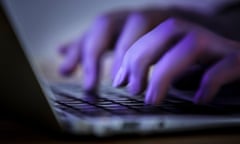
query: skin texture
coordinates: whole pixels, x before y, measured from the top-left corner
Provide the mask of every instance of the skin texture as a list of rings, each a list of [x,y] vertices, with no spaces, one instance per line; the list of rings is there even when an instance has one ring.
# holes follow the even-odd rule
[[[221,87],[224,85],[240,78],[240,45],[238,41],[227,38],[210,28],[215,19],[208,17],[205,20],[206,24],[192,20],[187,17],[181,16],[169,10],[161,10],[157,8],[150,8],[141,10],[127,10],[112,12],[98,17],[88,31],[79,38],[61,47],[59,52],[64,56],[64,60],[60,68],[60,72],[64,75],[70,75],[76,68],[78,64],[82,64],[85,79],[84,86],[86,90],[92,90],[96,89],[99,80],[100,62],[101,58],[108,48],[114,46],[114,61],[112,73],[113,83],[113,87],[127,86],[128,91],[133,94],[138,94],[145,91],[145,103],[150,104],[158,104],[162,102],[172,82],[190,68],[193,64],[202,64],[211,65],[204,74],[201,80],[200,85],[194,97],[194,103],[203,103],[210,102]],[[155,65],[150,78],[148,80],[148,74],[151,66]],[[220,19],[216,19],[220,24],[219,20]]]

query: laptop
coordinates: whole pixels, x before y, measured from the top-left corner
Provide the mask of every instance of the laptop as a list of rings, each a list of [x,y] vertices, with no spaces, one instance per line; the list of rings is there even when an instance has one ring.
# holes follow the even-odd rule
[[[97,93],[85,93],[81,87],[81,84],[75,83],[48,83],[42,79],[40,72],[34,62],[34,58],[31,52],[34,47],[42,49],[58,37],[60,32],[67,32],[67,27],[71,31],[70,26],[78,25],[77,19],[79,15],[70,13],[75,9],[74,5],[82,6],[81,13],[85,13],[88,18],[86,11],[91,11],[87,8],[83,8],[89,6],[90,1],[64,1],[60,0],[54,1],[43,0],[39,1],[25,0],[1,0],[1,6],[0,19],[1,23],[0,30],[1,46],[0,61],[2,69],[1,72],[1,83],[2,90],[1,103],[7,108],[13,112],[12,114],[23,118],[28,123],[37,123],[57,132],[80,136],[89,135],[101,137],[106,137],[114,135],[131,134],[140,134],[140,135],[161,133],[178,132],[216,128],[240,126],[240,93],[238,92],[239,86],[231,87],[231,89],[221,91],[213,103],[205,105],[195,105],[190,101],[194,91],[188,91],[180,90],[174,87],[170,89],[167,97],[161,105],[152,106],[143,104],[144,95],[132,96],[123,89],[119,89],[113,88],[109,85],[102,84]],[[60,26],[54,25],[56,19],[64,23],[65,29]],[[35,18],[48,21],[42,21],[42,25]],[[69,25],[65,25],[67,20],[77,20],[69,22]],[[73,18],[68,17],[69,12]]]

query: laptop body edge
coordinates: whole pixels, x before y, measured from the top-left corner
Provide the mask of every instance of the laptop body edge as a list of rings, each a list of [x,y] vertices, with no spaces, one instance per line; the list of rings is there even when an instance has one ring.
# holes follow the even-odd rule
[[[36,121],[54,129],[57,131],[66,131],[74,134],[81,135],[85,133],[101,136],[109,136],[113,134],[129,133],[133,132],[140,133],[148,133],[172,131],[190,129],[207,128],[211,125],[216,126],[236,124],[240,125],[239,117],[226,117],[222,116],[218,117],[189,117],[183,115],[181,116],[155,116],[151,117],[145,116],[133,117],[114,117],[106,119],[103,117],[95,118],[91,118],[83,120],[69,114],[67,116],[70,122],[71,128],[63,127],[62,122],[58,120],[54,110],[52,110],[52,106],[45,95],[51,95],[52,93],[48,88],[48,87],[41,83],[34,73],[29,62],[25,56],[23,49],[21,49],[20,45],[10,25],[13,21],[9,23],[3,11],[5,6],[2,2],[2,8],[0,12],[0,21],[4,22],[0,28],[0,36],[5,40],[1,43],[2,51],[0,54],[1,60],[1,66],[5,69],[1,71],[3,80],[2,81],[4,93],[3,101],[8,109],[14,110],[18,115],[29,121]],[[131,127],[128,130],[126,126]],[[8,9],[4,9],[7,13]]]
[[[5,69],[1,71],[2,79],[2,87],[3,91],[2,102],[7,110],[13,111],[19,118],[29,123],[38,124],[42,124],[50,128],[55,131],[59,131],[61,129],[49,105],[39,84],[23,51],[12,28],[8,18],[8,15],[4,12],[8,11],[5,8],[3,1],[1,1],[0,10],[0,19],[1,23],[0,30],[0,36],[2,40],[1,45],[2,49],[1,56],[1,65]]]

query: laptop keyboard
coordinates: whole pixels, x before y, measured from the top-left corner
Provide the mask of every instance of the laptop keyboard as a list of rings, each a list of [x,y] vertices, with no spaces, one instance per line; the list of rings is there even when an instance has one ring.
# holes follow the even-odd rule
[[[144,104],[144,100],[143,96],[131,96],[121,90],[110,87],[104,86],[100,89],[98,93],[87,93],[82,90],[80,85],[68,84],[55,85],[51,87],[53,91],[56,96],[56,100],[54,102],[55,107],[62,110],[73,114],[80,117],[85,116],[98,116],[127,115],[148,115],[171,114],[195,114],[199,115],[200,114],[208,115],[231,114],[227,110],[218,107],[207,105],[195,105],[188,101],[186,101],[173,97],[169,96],[159,105],[153,106]]]

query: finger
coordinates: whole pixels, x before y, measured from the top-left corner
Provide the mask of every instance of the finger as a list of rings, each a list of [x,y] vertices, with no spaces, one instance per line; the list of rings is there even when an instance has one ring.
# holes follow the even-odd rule
[[[204,61],[208,63],[212,63],[212,59],[218,59],[230,54],[238,52],[239,45],[235,42],[229,41],[228,40],[218,36],[211,32],[201,28],[202,27],[190,27],[191,31],[187,33],[187,35],[175,46],[163,56],[157,64],[152,75],[149,86],[146,93],[145,102],[152,104],[156,104],[160,103],[165,96],[170,84],[173,80],[175,78],[179,75],[183,73],[189,67],[193,64],[200,61]]]
[[[133,43],[143,35],[153,28],[156,22],[154,24],[153,21],[158,18],[155,17],[155,19],[151,17],[151,15],[146,12],[133,12],[133,13],[129,15],[125,23],[125,25],[119,38],[116,45],[116,48],[114,57],[113,78],[118,70],[126,51],[130,48]]]
[[[198,36],[200,35],[194,32],[191,32],[185,36],[179,43],[170,50],[159,60],[154,69],[147,90],[145,100],[146,103],[151,104],[158,104],[162,101],[165,96],[170,84],[173,80],[175,78],[180,74],[185,71],[185,70],[199,59],[205,52],[205,46],[201,44],[202,38]]]
[[[170,46],[169,46],[175,39],[181,35],[185,34],[190,26],[186,23],[178,19],[172,18],[170,18],[139,39],[138,41],[134,43],[131,47],[126,53],[124,57],[123,62],[120,69],[122,70],[117,73],[121,76],[121,72],[124,71],[125,73],[130,75],[128,87],[129,87],[129,91],[133,93],[139,93],[142,89],[143,91],[144,84],[147,80],[147,72],[150,66],[154,63],[168,50]],[[115,82],[119,85],[123,84],[122,83],[117,74],[115,78]]]
[[[84,44],[83,53],[83,58],[82,62],[84,75],[84,87],[86,90],[90,90],[95,89],[98,83],[100,72],[100,68],[99,70],[100,65],[100,61],[103,54],[109,47],[118,27],[119,23],[116,23],[112,17],[104,16],[98,18],[89,31],[86,39]]]
[[[69,43],[65,44],[64,44],[60,46],[58,50],[59,50],[59,53],[63,56],[64,56],[68,53],[69,47],[72,45]]]
[[[201,103],[199,104],[210,102],[214,97],[220,88],[224,85],[240,78],[240,66],[239,68],[240,62],[240,53],[238,52],[237,54],[233,54],[223,59],[216,64],[207,71],[204,76],[202,80],[199,88],[194,98],[194,102],[197,103]]]
[[[81,50],[79,50],[83,47],[84,39],[85,36],[83,36],[83,37],[77,40],[73,43],[70,45],[71,44],[65,45],[65,46],[61,48],[62,54],[63,52],[65,56],[64,59],[63,63],[60,65],[60,69],[59,70],[62,75],[67,76],[73,73],[76,69],[80,61],[81,55]]]
[[[142,36],[157,25],[158,24],[163,21],[168,17],[169,17],[169,12],[165,10],[161,10],[161,9],[154,7],[150,7],[152,8],[142,9],[139,11],[134,12],[129,16],[124,28],[123,32],[120,37],[117,43],[114,59],[112,74],[112,78],[116,80],[117,79],[122,79],[123,83],[121,84],[123,85],[127,83],[127,72],[125,76],[124,74],[126,72],[120,69],[119,68],[123,60],[123,58],[126,52],[132,45],[135,42]],[[119,86],[118,81],[114,81],[113,84],[115,87]],[[115,78],[118,71],[122,72],[117,77],[119,78]]]

